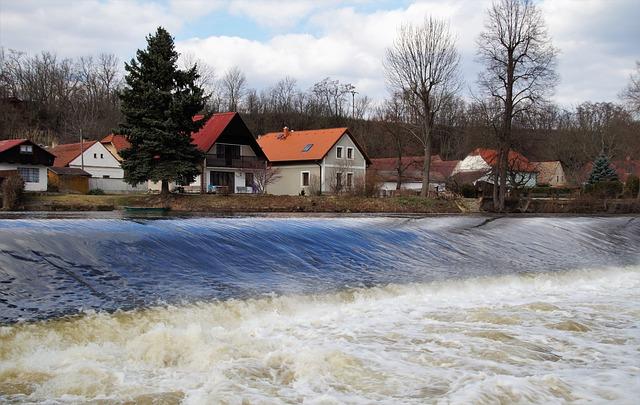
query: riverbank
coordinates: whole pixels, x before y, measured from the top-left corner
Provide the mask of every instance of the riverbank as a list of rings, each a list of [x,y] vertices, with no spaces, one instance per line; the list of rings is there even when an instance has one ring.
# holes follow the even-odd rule
[[[407,196],[388,198],[374,198],[350,196],[316,196],[312,197],[302,196],[240,195],[223,196],[219,195],[171,195],[166,198],[156,195],[68,195],[33,194],[26,197],[22,208],[26,211],[105,211],[120,210],[131,207],[169,208],[173,211],[212,213],[251,212],[298,212],[321,213],[423,213],[427,214],[440,213],[451,214],[464,212],[466,205],[452,200],[428,199]]]

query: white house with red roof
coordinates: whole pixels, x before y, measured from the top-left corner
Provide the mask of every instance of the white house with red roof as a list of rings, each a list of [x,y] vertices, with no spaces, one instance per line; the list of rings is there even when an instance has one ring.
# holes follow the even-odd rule
[[[394,157],[390,158],[375,158],[371,159],[372,163],[369,169],[376,173],[377,178],[381,181],[381,190],[384,195],[392,195],[398,190],[409,190],[417,192],[422,189],[423,176],[424,156],[404,156],[401,158]],[[433,155],[431,159],[429,187],[430,191],[440,192],[446,190],[446,184],[454,169],[460,161],[454,160],[444,160],[438,155]]]
[[[452,173],[453,180],[461,185],[466,183],[471,184],[475,184],[480,181],[493,184],[495,171],[497,170],[498,156],[498,152],[492,149],[478,148],[470,153],[462,160],[458,163]],[[532,163],[522,154],[511,149],[508,154],[507,183],[512,186],[523,187],[535,187],[537,183],[538,167]]]
[[[237,112],[226,112],[212,115],[201,129],[196,133],[192,134],[192,143],[206,155],[201,166],[201,174],[197,176],[194,182],[186,186],[187,190],[199,192],[252,193],[256,191],[256,173],[266,169],[266,157],[256,141],[253,135]],[[160,183],[150,183],[149,189],[160,191]],[[204,116],[195,116],[194,120],[204,119]],[[178,186],[172,183],[169,189],[174,189]]]
[[[26,191],[46,191],[48,186],[47,169],[54,164],[55,156],[45,149],[26,139],[12,139],[10,140],[0,140],[0,183],[8,176],[16,174],[20,175],[24,181]]]

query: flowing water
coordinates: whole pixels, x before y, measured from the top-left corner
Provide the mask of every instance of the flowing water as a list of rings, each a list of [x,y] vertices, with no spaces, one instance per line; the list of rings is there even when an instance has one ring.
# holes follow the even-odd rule
[[[632,217],[491,218],[473,217],[404,218],[271,218],[250,217],[152,220],[86,219],[0,219],[0,323],[0,401],[66,403],[88,402],[111,403],[446,403],[636,403],[640,393],[640,220]]]

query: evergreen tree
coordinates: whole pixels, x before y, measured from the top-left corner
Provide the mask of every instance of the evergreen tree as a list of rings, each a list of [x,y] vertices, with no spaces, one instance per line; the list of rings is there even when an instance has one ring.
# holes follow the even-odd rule
[[[614,169],[610,166],[610,162],[607,156],[602,154],[597,157],[593,163],[593,167],[589,179],[589,184],[594,184],[599,182],[608,181],[614,181],[618,180],[618,176]]]
[[[120,95],[124,120],[120,127],[120,132],[125,135],[131,144],[130,148],[122,152],[125,182],[135,185],[149,180],[162,182],[162,194],[169,193],[169,182],[176,181],[190,184],[199,173],[204,156],[191,142],[191,133],[199,130],[205,123],[206,119],[196,121],[192,118],[204,108],[207,97],[202,89],[195,83],[199,76],[195,65],[187,70],[180,70],[177,66],[178,54],[175,49],[173,39],[164,28],[159,27],[154,35],[148,35],[146,49],[137,51],[136,58],[125,64],[127,86]]]

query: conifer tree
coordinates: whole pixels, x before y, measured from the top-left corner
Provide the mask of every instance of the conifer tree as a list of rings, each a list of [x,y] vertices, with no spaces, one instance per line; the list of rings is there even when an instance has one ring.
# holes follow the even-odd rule
[[[618,180],[617,174],[613,168],[611,168],[609,158],[603,154],[600,154],[593,163],[593,167],[589,179],[589,184],[594,184],[599,182],[608,181],[614,181]]]
[[[205,124],[206,118],[194,122],[193,117],[204,109],[207,98],[202,89],[196,83],[199,76],[196,65],[186,70],[177,69],[178,54],[175,49],[173,37],[163,28],[159,27],[155,34],[147,36],[147,47],[137,51],[136,58],[125,64],[127,85],[120,95],[124,120],[120,127],[120,132],[125,135],[131,144],[129,149],[122,151],[125,182],[134,185],[150,180],[162,182],[161,193],[166,195],[169,191],[169,182],[191,183],[198,174],[205,155],[191,143],[191,133],[199,130]]]

